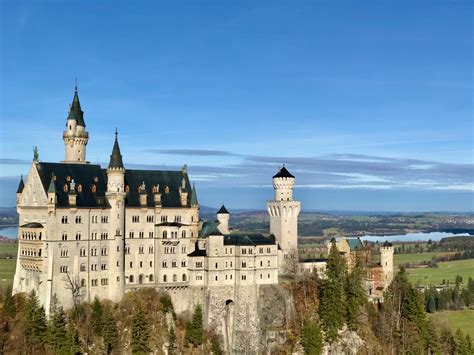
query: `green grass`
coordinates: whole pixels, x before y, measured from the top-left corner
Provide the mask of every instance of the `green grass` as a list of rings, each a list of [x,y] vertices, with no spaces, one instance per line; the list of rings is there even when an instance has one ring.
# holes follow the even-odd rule
[[[447,311],[437,312],[433,314],[430,314],[430,318],[437,324],[444,325],[451,329],[453,333],[459,328],[464,334],[469,333],[472,340],[474,337],[474,326],[473,328],[474,320],[474,310],[470,309],[464,309],[466,310],[451,311]]]
[[[6,259],[0,258],[0,291],[2,294],[8,286],[12,286],[13,282],[14,273],[15,273],[16,262],[17,248],[17,244],[5,243],[0,243],[0,255],[11,254],[15,257],[11,259]]]
[[[456,275],[462,276],[464,280],[468,280],[469,276],[474,278],[474,259],[468,259],[464,260],[461,260],[445,262],[439,262],[437,268],[413,268],[407,269],[409,279],[412,283],[426,285],[438,285],[442,283],[443,279],[452,283],[454,283]]]
[[[440,256],[445,254],[447,253],[439,252],[424,252],[422,253],[400,254],[395,254],[394,257],[394,263],[395,267],[398,267],[398,265],[409,263],[420,263],[424,261],[429,261],[435,256]]]

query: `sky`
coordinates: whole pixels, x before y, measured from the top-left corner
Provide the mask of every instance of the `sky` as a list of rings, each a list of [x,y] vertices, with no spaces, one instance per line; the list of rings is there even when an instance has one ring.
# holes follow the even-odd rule
[[[126,168],[179,170],[186,163],[191,180],[196,183],[200,204],[217,208],[223,202],[230,209],[265,209],[266,200],[272,199],[272,177],[283,163],[296,177],[295,198],[302,200],[302,210],[423,211],[474,211],[473,36],[473,5],[471,1],[105,1],[1,1],[0,94],[0,206],[14,206],[19,176],[29,174],[34,146],[38,146],[41,161],[55,162],[65,159],[62,135],[77,76],[80,99],[89,136],[87,160],[107,166],[116,127]]]

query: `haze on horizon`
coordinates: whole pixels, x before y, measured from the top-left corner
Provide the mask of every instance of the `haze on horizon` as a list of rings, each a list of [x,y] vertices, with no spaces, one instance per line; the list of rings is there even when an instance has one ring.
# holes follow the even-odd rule
[[[190,177],[196,184],[200,204],[216,207],[224,202],[228,208],[265,209],[265,201],[272,198],[272,176],[283,162],[296,177],[295,199],[301,199],[303,210],[421,211],[474,211],[473,36],[472,1],[447,2],[348,2],[279,1],[270,3],[202,1],[190,2],[111,2],[106,0],[78,2],[5,1],[1,3],[0,134],[0,206],[13,207],[20,174],[27,176],[36,144],[42,161],[58,162],[64,158],[62,135],[77,75],[81,103],[90,137],[87,154],[90,161],[106,166],[112,148],[114,128],[118,127],[122,153],[127,167],[150,169],[179,169],[186,163]]]

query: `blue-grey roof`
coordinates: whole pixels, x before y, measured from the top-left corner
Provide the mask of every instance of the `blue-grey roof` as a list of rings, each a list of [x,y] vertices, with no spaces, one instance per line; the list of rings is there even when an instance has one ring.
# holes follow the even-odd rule
[[[230,234],[224,236],[224,245],[246,245],[250,246],[263,245],[276,245],[275,236],[271,235],[267,237],[261,234]]]

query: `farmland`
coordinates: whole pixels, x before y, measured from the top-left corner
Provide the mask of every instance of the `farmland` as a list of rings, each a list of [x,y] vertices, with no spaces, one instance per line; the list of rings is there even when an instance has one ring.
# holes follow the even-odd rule
[[[424,285],[439,285],[444,280],[454,283],[456,275],[461,275],[465,281],[470,277],[474,277],[474,259],[467,259],[465,260],[460,260],[437,263],[438,267],[432,268],[413,268],[407,269],[409,280],[413,283]]]
[[[468,333],[472,339],[474,336],[474,326],[473,328],[474,320],[474,309],[463,309],[465,310],[437,312],[429,316],[438,324],[446,326],[451,329],[454,333],[457,329],[461,329],[463,333]]]

